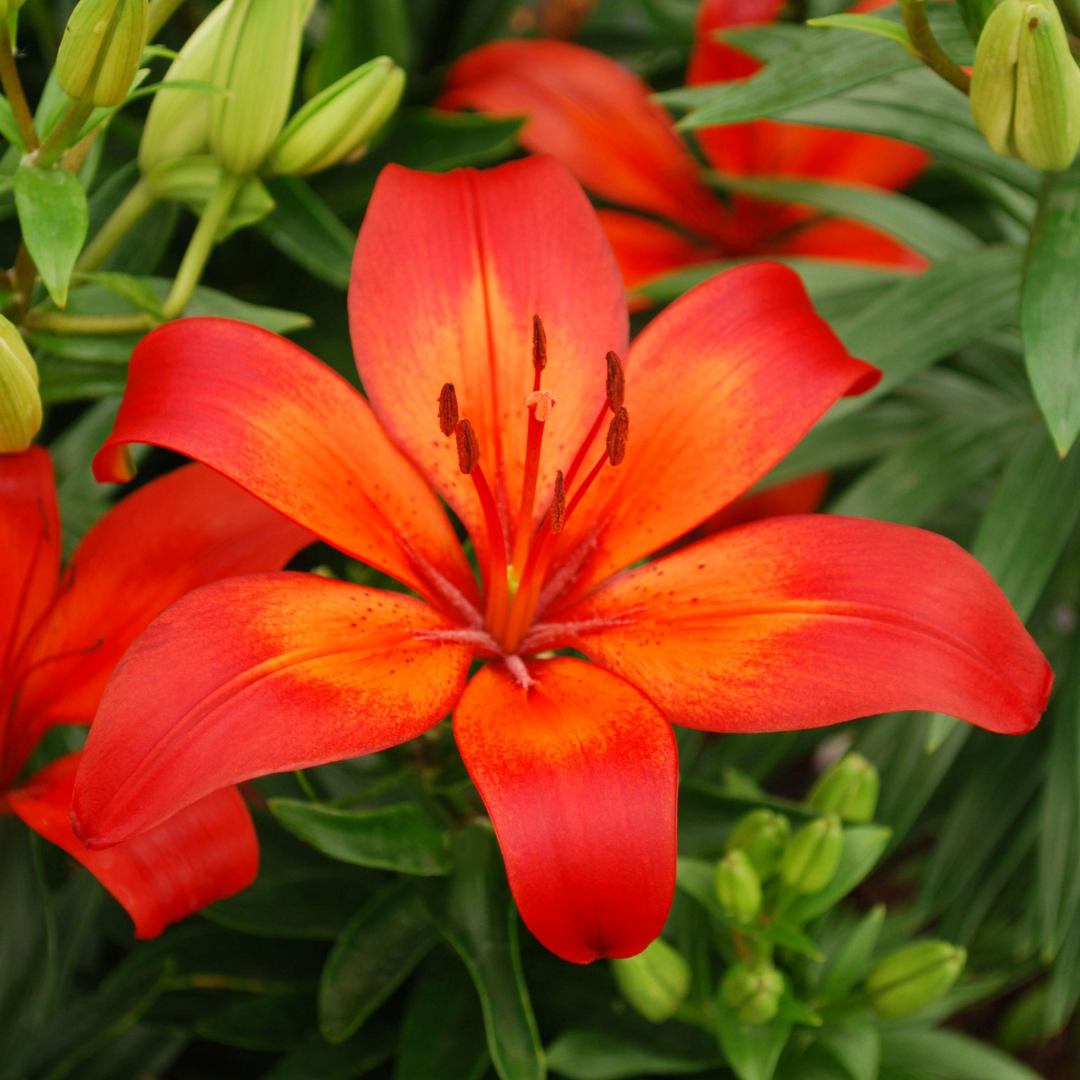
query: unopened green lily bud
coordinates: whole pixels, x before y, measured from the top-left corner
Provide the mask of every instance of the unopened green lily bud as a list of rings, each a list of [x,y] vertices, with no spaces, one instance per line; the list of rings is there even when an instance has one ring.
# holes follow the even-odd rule
[[[279,136],[270,154],[270,168],[278,174],[297,175],[321,171],[343,160],[360,154],[393,114],[399,104],[405,85],[405,72],[386,56],[370,61],[339,80],[313,98],[291,119]]]
[[[38,374],[36,366],[17,328],[4,317],[0,315],[0,453],[6,454],[22,452],[27,449],[42,423],[42,407],[38,389]]]
[[[79,0],[68,21],[60,46],[55,68],[58,84],[69,97],[98,106],[112,106],[120,104],[128,94],[137,71],[146,41],[148,14],[148,0]]]
[[[1080,69],[1072,58],[1062,18],[1052,0],[1003,0],[987,19],[977,47],[970,96],[971,111],[977,126],[997,153],[1018,157],[1040,170],[1059,171],[1070,167],[1080,144]]]
[[[308,8],[307,0],[233,0],[223,24],[214,69],[213,82],[225,92],[211,96],[209,146],[216,157],[231,172],[241,175],[255,171],[262,165],[284,125],[290,107],[300,53],[303,24]]]
[[[622,996],[644,1018],[656,1024],[672,1017],[689,992],[691,977],[689,966],[681,954],[661,938],[657,938],[644,950],[636,956],[611,961],[612,971]]]
[[[764,1025],[776,1016],[784,989],[783,975],[769,963],[759,963],[752,965],[737,964],[731,967],[724,979],[721,991],[724,1002],[744,1024]]]
[[[874,765],[861,755],[851,752],[837,762],[820,777],[814,785],[806,800],[808,804],[826,812],[836,813],[845,821],[860,823],[872,821],[876,807],[880,788],[880,777]]]
[[[802,894],[810,894],[818,892],[825,888],[833,878],[839,863],[843,842],[841,820],[833,813],[807,824],[792,836],[784,851],[780,866],[782,878],[787,886]]]
[[[145,180],[150,193],[156,201],[172,200],[185,203],[195,214],[200,215],[220,181],[224,170],[215,158],[208,156],[194,156],[163,161],[148,171]],[[253,224],[269,214],[275,205],[273,198],[263,183],[255,175],[244,178],[228,214],[218,230],[215,241],[220,242],[237,229]]]
[[[761,884],[756,869],[746,852],[736,850],[730,852],[718,862],[714,878],[714,890],[719,903],[727,915],[739,921],[748,922],[758,914],[762,900]]]
[[[144,127],[139,149],[139,165],[144,174],[162,161],[193,154],[205,154],[209,148],[210,104],[213,94],[210,90],[165,88],[154,95]],[[213,76],[222,27],[234,0],[223,0],[197,28],[184,45],[164,76],[163,83],[167,84],[179,80],[209,83]]]
[[[874,1010],[883,1018],[897,1020],[913,1015],[941,999],[954,984],[965,966],[967,953],[965,949],[947,942],[935,940],[917,943],[901,949],[877,962],[866,981],[866,989]]]
[[[766,880],[776,869],[791,832],[790,822],[786,817],[768,809],[758,809],[748,814],[737,823],[727,841],[727,851],[741,850],[746,853],[762,881]]]

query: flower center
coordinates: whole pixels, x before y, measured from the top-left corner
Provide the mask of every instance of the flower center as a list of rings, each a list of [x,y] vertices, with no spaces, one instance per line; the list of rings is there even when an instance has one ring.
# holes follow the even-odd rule
[[[620,359],[613,351],[607,354],[606,400],[566,471],[557,470],[548,508],[537,528],[532,527],[545,425],[557,403],[553,391],[542,387],[542,374],[547,365],[546,335],[539,316],[533,316],[533,391],[524,399],[528,422],[524,476],[513,549],[509,546],[496,501],[480,464],[481,448],[471,421],[460,417],[454,385],[445,383],[439,397],[439,424],[444,435],[456,434],[459,469],[471,478],[481,505],[488,544],[487,589],[485,600],[485,629],[509,657],[516,654],[533,620],[542,586],[561,532],[606,463],[617,467],[625,457],[629,423],[624,401],[625,377]],[[604,450],[579,484],[574,483],[609,411],[610,417]]]

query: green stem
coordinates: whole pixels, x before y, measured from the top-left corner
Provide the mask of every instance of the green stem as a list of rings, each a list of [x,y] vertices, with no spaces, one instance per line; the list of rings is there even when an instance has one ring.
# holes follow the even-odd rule
[[[54,165],[77,137],[83,126],[95,107],[90,102],[72,101],[59,121],[46,137],[37,153],[35,164],[43,168]]]
[[[10,35],[5,24],[0,33],[0,83],[11,107],[13,115],[23,141],[25,152],[30,153],[38,148],[39,142],[37,134],[17,69]]]
[[[241,184],[241,177],[224,171],[204,209],[163,308],[166,319],[176,318],[182,313],[197,286],[214,245],[220,227],[229,212]]]
[[[140,179],[127,194],[82,253],[75,267],[76,271],[89,272],[97,270],[113,252],[121,241],[154,205],[155,201],[145,180]]]
[[[53,1012],[59,983],[59,941],[56,914],[51,891],[48,885],[41,839],[36,832],[31,831],[30,838],[34,868],[42,898],[42,912],[45,928],[46,955],[44,980],[42,988],[40,1013],[42,1020],[48,1019]]]
[[[148,19],[147,42],[152,41],[165,24],[182,4],[185,0],[151,0],[149,6]]]
[[[144,332],[154,328],[158,323],[151,315],[144,313],[125,315],[78,315],[55,311],[29,312],[22,324],[29,330],[43,330],[59,334],[102,335]]]
[[[904,24],[911,42],[925,64],[941,77],[966,95],[970,93],[970,78],[945,52],[935,38],[928,22],[926,0],[900,0]]]
[[[294,773],[296,779],[303,792],[309,801],[314,802],[318,802],[318,797],[313,787],[304,770],[295,770]]]

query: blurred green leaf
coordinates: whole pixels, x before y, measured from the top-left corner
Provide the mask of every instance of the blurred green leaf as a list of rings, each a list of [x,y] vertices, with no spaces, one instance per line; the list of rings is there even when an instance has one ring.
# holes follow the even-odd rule
[[[791,1022],[778,1016],[766,1025],[752,1025],[741,1022],[724,1001],[724,995],[719,993],[716,1002],[718,1039],[726,1062],[739,1080],[771,1080],[791,1031]]]
[[[720,1062],[716,1060],[691,1060],[634,1045],[604,1032],[576,1029],[562,1032],[547,1049],[546,1054],[549,1067],[558,1075],[573,1080],[620,1080],[645,1076],[692,1075],[716,1067]]]
[[[318,993],[319,1026],[324,1037],[331,1042],[341,1042],[353,1034],[402,982],[437,941],[437,934],[409,882],[405,881],[387,889],[358,914],[340,935],[324,967]]]
[[[857,1017],[830,1022],[817,1033],[817,1043],[839,1063],[854,1080],[877,1080],[881,1056],[881,1042],[878,1030],[869,1020]]]
[[[163,318],[161,297],[145,279],[124,273],[103,271],[99,272],[75,275],[75,281],[85,281],[97,283],[125,300],[134,307],[159,318]]]
[[[11,106],[6,97],[0,97],[0,135],[13,147],[22,153],[25,149],[20,131],[14,117]]]
[[[333,212],[302,177],[275,177],[266,182],[275,203],[274,210],[257,225],[260,231],[280,251],[319,280],[341,289],[348,288],[356,236]]]
[[[405,0],[372,0],[359,4],[352,0],[331,0],[322,41],[315,53],[305,77],[305,83],[309,98],[372,58],[387,54],[403,68],[411,68],[413,59],[413,49],[408,6]]]
[[[845,896],[869,874],[886,848],[891,835],[891,829],[875,825],[846,827],[843,832],[843,845],[839,865],[833,878],[827,886],[819,892],[799,897],[787,911],[787,917],[797,923],[802,924],[822,914]]]
[[[458,832],[452,846],[454,873],[446,880],[430,879],[422,884],[424,900],[442,932],[464,961],[480,996],[491,1060],[502,1080],[543,1080],[545,1073],[543,1054],[521,967],[517,936],[517,917],[510,896],[494,835],[489,826],[478,824]]]
[[[24,242],[53,301],[61,308],[65,307],[71,275],[87,234],[88,214],[86,195],[77,177],[63,168],[43,169],[32,166],[22,166],[14,175],[15,200]]]
[[[297,1044],[314,1021],[314,991],[310,988],[291,988],[246,997],[234,1002],[196,1022],[195,1031],[205,1039],[246,1050],[271,1051],[290,1050]]]
[[[892,235],[929,258],[936,259],[981,247],[979,239],[965,227],[923,203],[903,195],[871,187],[822,183],[817,181],[767,177],[737,178],[718,176],[717,183],[720,187],[771,201],[805,204],[828,212],[864,222]]]
[[[353,811],[296,800],[270,799],[270,809],[278,820],[295,835],[332,858],[354,864],[418,875],[437,875],[449,872],[450,867],[445,836],[422,810],[414,804],[399,804],[378,809]]]
[[[263,1076],[261,1080],[351,1080],[378,1067],[393,1054],[396,1026],[376,1018],[366,1024],[353,1036],[341,1043],[328,1043],[316,1032],[309,1033],[294,1049]]]
[[[846,996],[860,982],[867,970],[880,936],[886,912],[884,904],[878,904],[859,920],[837,951],[827,960],[817,990],[817,997],[824,1003],[836,1001]]]
[[[1047,174],[1028,252],[1020,309],[1025,348],[1025,359],[1034,392],[1060,454],[1065,456],[1080,431],[1080,305],[1077,301],[1075,283],[1080,277],[1080,167],[1067,172]]]
[[[882,369],[881,383],[864,395],[841,400],[828,414],[831,419],[858,411],[920,371],[991,330],[1015,320],[1023,252],[1011,245],[997,245],[958,254],[935,263],[925,273],[903,280],[858,314],[838,322],[835,328],[852,354]]]
[[[900,45],[907,51],[917,57],[919,53],[913,46],[904,26],[888,19],[867,15],[847,13],[840,13],[806,20],[808,25],[815,27],[835,28],[879,35],[889,39]]]
[[[126,367],[113,364],[96,364],[74,363],[46,355],[38,358],[39,392],[43,402],[50,403],[117,396],[123,393],[126,382]]]
[[[920,1075],[930,1074],[942,1080],[1040,1080],[1037,1074],[999,1050],[958,1032],[942,1031],[916,1032],[884,1032],[882,1036],[882,1059],[892,1067],[909,1069]]]
[[[425,963],[413,987],[401,1025],[394,1076],[396,1080],[479,1080],[487,1072],[489,1061],[482,1009],[469,973],[457,956],[445,948],[435,951]]]

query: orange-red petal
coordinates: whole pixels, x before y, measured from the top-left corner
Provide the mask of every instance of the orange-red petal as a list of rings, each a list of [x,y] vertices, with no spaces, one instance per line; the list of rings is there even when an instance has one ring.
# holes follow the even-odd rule
[[[6,674],[6,670],[29,630],[47,607],[55,590],[61,555],[61,541],[52,465],[47,450],[33,445],[23,453],[0,455],[0,679]]]
[[[80,543],[66,569],[53,606],[30,641],[14,678],[18,685],[18,703],[8,729],[16,734],[0,782],[11,780],[46,728],[55,723],[90,723],[110,675],[128,646],[155,616],[190,590],[224,577],[278,569],[315,537],[220,475],[201,465],[190,465],[154,481],[125,498],[98,521]]]
[[[942,536],[914,528],[874,521],[813,515],[770,519],[723,532],[668,557],[618,576],[561,618],[578,629],[556,643],[574,645],[641,688],[673,723],[716,731],[768,731],[815,727],[894,710],[925,710],[947,713],[1000,733],[1022,733],[1034,726],[1045,708],[1053,676],[1050,667],[991,577],[970,554]]]
[[[461,517],[481,551],[487,547],[482,515],[471,479],[460,474],[454,439],[441,434],[437,416],[440,390],[447,381],[455,386],[461,416],[469,419],[479,440],[481,463],[494,491],[505,528],[516,517],[522,490],[528,421],[525,399],[533,389],[532,319],[539,314],[546,330],[548,361],[543,384],[554,391],[558,403],[545,427],[539,491],[550,493],[556,469],[566,467],[604,399],[607,351],[624,351],[628,332],[626,305],[617,266],[584,193],[562,165],[550,158],[531,158],[482,172],[461,169],[441,176],[390,166],[381,175],[361,229],[350,292],[350,320],[359,373],[373,407],[392,439],[411,457]]]
[[[815,221],[798,228],[771,249],[776,253],[838,259],[844,259],[878,265],[887,265],[915,271],[925,270],[931,264],[927,258],[889,235],[862,223],[843,218],[828,218]]]
[[[598,958],[635,955],[660,933],[671,903],[675,877],[677,752],[672,729],[654,705],[625,681],[578,660],[564,658],[528,664],[528,689],[501,664],[488,665],[472,680],[454,714],[454,731],[462,756],[494,823],[518,910],[528,927],[547,948],[566,960],[583,964]]]
[[[817,472],[767,488],[763,491],[746,494],[706,520],[688,537],[692,542],[742,524],[773,517],[812,513],[818,509],[824,496],[830,480],[829,472]]]
[[[169,323],[143,338],[131,359],[126,391],[113,432],[94,462],[99,480],[125,479],[118,455],[126,443],[151,443],[175,450],[210,466],[322,539],[447,605],[447,582],[458,596],[476,601],[476,585],[448,519],[422,477],[387,437],[365,400],[336,373],[290,341],[248,324],[219,318],[199,318]]]
[[[658,316],[632,344],[626,368],[626,404],[629,414],[629,443],[624,463],[616,468],[606,467],[560,538],[552,579],[563,581],[576,572],[569,596],[580,597],[603,578],[684,535],[740,495],[776,464],[840,396],[865,391],[878,380],[877,370],[851,356],[812,305],[796,272],[775,263],[756,263],[732,269],[692,289]]]
[[[12,809],[28,826],[72,856],[90,871],[127,911],[135,923],[135,937],[142,939],[157,937],[167,925],[190,916],[210,904],[233,895],[254,882],[259,864],[258,842],[250,814],[237,788],[229,787],[210,794],[148,832],[106,850],[90,850],[73,834],[69,809],[81,756],[78,752],[56,760],[6,796]]]
[[[628,290],[653,278],[693,264],[722,257],[722,251],[696,243],[683,234],[656,221],[634,214],[613,210],[599,210],[597,216],[614,253],[625,284]]]
[[[461,57],[450,69],[440,105],[447,108],[471,108],[497,116],[525,115],[528,119],[519,137],[526,149],[559,157],[585,187],[607,201],[651,213],[708,236],[722,229],[726,214],[722,205],[700,179],[699,168],[664,111],[650,99],[651,89],[632,72],[603,54],[571,43],[546,40],[505,40],[485,44]]]
[[[417,736],[447,715],[462,691],[472,651],[468,645],[436,639],[457,628],[431,607],[414,598],[302,574],[275,573],[228,579],[192,592],[156,619],[129,649],[107,688],[88,740],[73,802],[79,835],[93,847],[105,847],[144,832],[211,792],[254,776],[305,767],[376,751]]]

